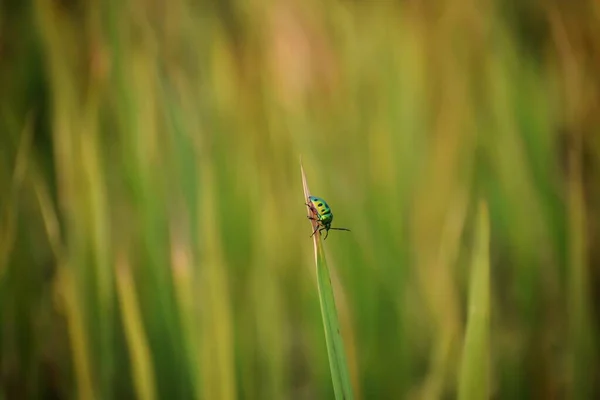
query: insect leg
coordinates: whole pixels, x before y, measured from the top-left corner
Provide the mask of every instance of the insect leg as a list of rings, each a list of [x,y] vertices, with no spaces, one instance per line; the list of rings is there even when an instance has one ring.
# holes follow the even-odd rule
[[[321,227],[318,225],[311,235],[310,237],[312,237]]]
[[[326,234],[324,240],[326,240],[328,236],[328,230],[325,228],[321,228],[320,233],[322,230],[326,230]]]
[[[316,208],[311,204],[309,203],[305,203],[306,206],[308,206],[310,210],[316,214],[317,212]]]

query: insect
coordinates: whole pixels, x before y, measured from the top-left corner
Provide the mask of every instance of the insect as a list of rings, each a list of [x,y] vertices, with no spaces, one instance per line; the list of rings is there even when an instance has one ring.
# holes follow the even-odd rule
[[[335,230],[350,231],[350,229],[344,228],[332,228],[331,225],[333,219],[333,215],[331,209],[327,203],[321,198],[314,196],[309,196],[308,198],[309,202],[305,204],[311,209],[311,210],[315,217],[311,216],[308,216],[308,219],[313,220],[317,222],[317,227],[313,232],[310,237],[312,237],[317,231],[321,232],[324,230],[326,231],[325,240],[327,238],[329,230]]]

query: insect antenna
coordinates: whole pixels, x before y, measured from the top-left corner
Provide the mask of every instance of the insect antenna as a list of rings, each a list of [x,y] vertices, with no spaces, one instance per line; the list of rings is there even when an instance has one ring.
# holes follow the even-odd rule
[[[335,228],[333,227],[328,229],[333,230],[338,230],[347,231],[351,231],[350,229],[344,228]]]

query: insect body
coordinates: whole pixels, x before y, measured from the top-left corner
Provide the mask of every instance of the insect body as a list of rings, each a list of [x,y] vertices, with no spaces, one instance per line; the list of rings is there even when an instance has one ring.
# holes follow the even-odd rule
[[[333,219],[333,215],[331,209],[327,203],[321,198],[314,196],[309,196],[308,198],[309,202],[305,204],[311,209],[314,216],[309,216],[308,218],[317,222],[317,227],[312,233],[311,237],[318,231],[320,232],[324,230],[326,231],[325,239],[327,238],[329,230],[337,230],[350,231],[349,229],[343,228],[332,228],[331,225]]]

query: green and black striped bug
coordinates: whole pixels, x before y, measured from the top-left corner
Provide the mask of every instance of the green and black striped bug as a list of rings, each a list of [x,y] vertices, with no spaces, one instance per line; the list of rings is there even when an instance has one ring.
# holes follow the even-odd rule
[[[331,209],[327,203],[321,198],[314,196],[309,196],[308,198],[309,202],[305,204],[311,209],[311,210],[315,217],[309,216],[308,215],[308,219],[313,220],[317,222],[317,227],[313,232],[310,237],[311,237],[318,231],[320,232],[324,230],[326,231],[325,239],[327,238],[329,230],[333,230],[350,231],[350,229],[344,228],[332,228],[331,225],[333,219],[333,215]]]

